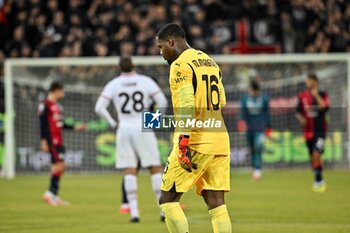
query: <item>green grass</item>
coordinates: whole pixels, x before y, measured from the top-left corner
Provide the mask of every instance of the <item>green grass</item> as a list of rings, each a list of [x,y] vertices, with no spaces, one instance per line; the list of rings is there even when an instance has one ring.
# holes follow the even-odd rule
[[[159,214],[151,188],[149,176],[144,174],[139,175],[139,203],[141,211],[141,224],[128,224],[129,216],[118,214],[120,194],[121,175],[115,175],[66,175],[62,182],[62,197],[70,201],[72,205],[68,207],[50,207],[42,202],[41,197],[48,183],[48,178],[43,176],[21,176],[12,181],[0,180],[0,233],[7,233],[96,233],[110,233],[114,232],[127,233],[167,233],[165,225],[159,221]],[[315,194],[310,191],[312,176],[311,171],[276,171],[266,172],[263,180],[259,183],[252,183],[249,174],[233,173],[232,178],[232,192],[227,195],[227,202],[233,225],[233,233],[346,233],[350,232],[350,173],[345,171],[326,171],[326,176],[329,189],[325,194]],[[183,197],[182,202],[187,205],[186,215],[189,221],[191,233],[212,233],[210,220],[202,200],[191,191]]]

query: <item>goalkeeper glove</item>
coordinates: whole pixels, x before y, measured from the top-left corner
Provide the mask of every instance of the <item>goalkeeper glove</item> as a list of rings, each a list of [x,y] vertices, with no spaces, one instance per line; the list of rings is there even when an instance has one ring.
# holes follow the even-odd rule
[[[243,120],[239,120],[237,124],[237,128],[239,133],[241,133],[246,132],[247,128],[246,122]]]
[[[267,137],[271,137],[272,131],[273,130],[269,127],[265,129],[265,136]]]
[[[178,157],[178,160],[182,168],[189,172],[192,172],[192,168],[196,170],[197,169],[197,165],[196,163],[192,163],[192,157],[191,159],[190,149],[188,145],[189,143],[189,135],[183,135],[181,134],[180,133],[178,146],[180,153]]]

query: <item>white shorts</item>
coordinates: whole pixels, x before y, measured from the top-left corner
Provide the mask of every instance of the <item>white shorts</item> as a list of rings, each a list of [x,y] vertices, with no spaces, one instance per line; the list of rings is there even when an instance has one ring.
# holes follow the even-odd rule
[[[158,149],[157,140],[154,132],[143,132],[138,128],[132,128],[126,127],[124,128],[118,128],[117,133],[116,141],[117,139],[116,162],[116,169],[133,168],[137,168],[139,161],[142,168],[145,168],[153,166],[161,166],[160,154]]]

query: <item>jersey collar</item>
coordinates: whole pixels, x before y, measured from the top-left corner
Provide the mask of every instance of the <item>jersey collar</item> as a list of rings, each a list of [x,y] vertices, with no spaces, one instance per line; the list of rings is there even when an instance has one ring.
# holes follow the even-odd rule
[[[128,77],[133,76],[137,73],[134,71],[130,72],[123,72],[119,75],[122,77]]]

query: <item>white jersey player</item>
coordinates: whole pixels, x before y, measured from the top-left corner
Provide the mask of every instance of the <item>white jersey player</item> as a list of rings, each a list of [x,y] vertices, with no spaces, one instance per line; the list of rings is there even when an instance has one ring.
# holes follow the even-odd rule
[[[137,199],[137,174],[138,162],[144,168],[149,168],[151,174],[152,186],[158,200],[160,196],[161,178],[162,169],[159,151],[157,145],[157,140],[154,131],[146,132],[142,131],[142,124],[143,112],[149,110],[154,101],[160,109],[167,107],[167,100],[160,88],[150,77],[136,73],[132,62],[130,58],[126,57],[120,60],[121,75],[115,78],[108,83],[103,90],[95,106],[95,112],[101,117],[105,118],[111,127],[115,129],[118,125],[116,142],[117,144],[117,160],[116,167],[119,169],[124,169],[125,174],[124,181],[126,194],[130,209],[131,218],[131,222],[139,222],[139,215]],[[111,101],[112,101],[117,112],[118,118],[118,124],[108,112],[107,108]]]

